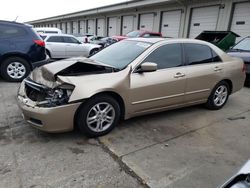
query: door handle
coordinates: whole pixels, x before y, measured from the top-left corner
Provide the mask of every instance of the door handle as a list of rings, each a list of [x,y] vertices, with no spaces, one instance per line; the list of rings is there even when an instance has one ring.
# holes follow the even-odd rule
[[[217,66],[215,68],[214,66],[214,71],[216,71],[217,72],[222,70],[222,68]]]
[[[187,76],[183,73],[179,72],[175,74],[174,77],[175,78],[179,78]]]

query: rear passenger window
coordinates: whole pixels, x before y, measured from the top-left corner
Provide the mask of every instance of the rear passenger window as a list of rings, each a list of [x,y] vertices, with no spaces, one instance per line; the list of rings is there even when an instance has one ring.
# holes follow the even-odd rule
[[[26,30],[23,28],[18,26],[14,27],[16,26],[3,25],[0,25],[0,38],[10,38],[23,36],[27,34]]]
[[[157,49],[150,54],[144,61],[145,62],[153,62],[157,64],[158,68],[158,69],[162,69],[176,67],[182,66],[182,49],[181,44],[168,44],[163,46],[162,46]]]
[[[193,65],[200,64],[209,63],[213,62],[213,59],[212,52],[209,46],[204,45],[200,44],[184,44],[185,47],[185,51],[187,60],[187,64],[189,65]]]
[[[67,43],[79,44],[80,42],[76,39],[72,37],[64,37],[64,41]]]
[[[53,36],[49,37],[50,38],[46,41],[49,42],[53,42],[60,43],[64,43],[64,41],[63,37],[57,36]]]

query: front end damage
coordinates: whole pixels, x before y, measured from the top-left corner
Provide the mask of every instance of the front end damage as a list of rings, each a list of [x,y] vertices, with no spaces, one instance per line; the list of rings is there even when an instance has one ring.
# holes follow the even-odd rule
[[[69,100],[76,86],[61,80],[60,78],[74,77],[85,75],[105,73],[114,71],[112,68],[97,64],[93,62],[87,63],[82,62],[77,59],[69,59],[67,60],[60,61],[40,67],[34,70],[29,77],[22,82],[18,92],[18,96],[17,97],[19,106],[22,111],[24,119],[33,126],[44,131],[49,132],[63,132],[72,130],[74,126],[74,118],[76,111],[82,102],[78,100]]]

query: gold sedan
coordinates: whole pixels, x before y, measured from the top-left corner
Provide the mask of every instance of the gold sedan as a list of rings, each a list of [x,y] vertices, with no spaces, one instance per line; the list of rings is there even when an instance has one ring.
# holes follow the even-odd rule
[[[111,131],[121,120],[141,115],[198,104],[204,103],[208,109],[217,110],[223,107],[226,103],[230,94],[240,90],[243,86],[245,78],[244,67],[244,62],[240,59],[231,57],[213,45],[203,41],[187,39],[174,39],[168,40],[160,38],[142,38],[138,39],[128,39],[112,45],[89,58],[80,57],[58,61],[41,67],[34,70],[29,77],[22,82],[17,96],[19,105],[26,121],[36,128],[49,132],[57,132],[70,131],[76,126],[87,135],[91,137],[104,135]]]

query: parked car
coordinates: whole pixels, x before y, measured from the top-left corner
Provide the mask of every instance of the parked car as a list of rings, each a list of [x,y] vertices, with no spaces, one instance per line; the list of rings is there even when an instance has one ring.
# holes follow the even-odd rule
[[[79,56],[83,56],[88,57],[86,56],[92,55],[96,53],[101,49],[100,45],[84,43],[81,43],[77,38],[72,35],[62,34],[51,34],[49,35],[41,35],[45,42],[46,50],[46,52],[50,58],[55,59],[67,58]]]
[[[88,40],[89,43],[94,44],[102,45],[103,47],[103,43],[102,39],[106,37],[98,36],[91,36],[93,37],[89,37]]]
[[[162,34],[161,33],[148,31],[142,30],[135,30],[137,31],[132,31],[123,36],[113,36],[112,38],[119,40],[117,41],[123,40],[129,38],[136,38],[140,37],[149,38],[153,38],[162,37]]]
[[[34,32],[32,28],[24,24],[14,22],[4,21],[0,21],[0,74],[5,80],[10,81],[20,81],[24,79],[30,72],[34,68],[41,65],[47,63],[47,57],[45,51],[45,44],[43,40],[39,36],[36,32]]]
[[[62,34],[62,30],[61,30],[57,28],[46,27],[43,27],[39,28],[32,28],[39,34]]]
[[[128,39],[114,44],[106,48],[89,58],[74,58],[56,62],[44,66],[33,71],[31,75],[23,81],[18,92],[18,102],[25,119],[32,125],[37,128],[49,132],[59,132],[72,130],[76,126],[87,135],[91,137],[100,136],[108,133],[117,125],[120,119],[128,119],[137,116],[181,107],[205,103],[207,108],[214,110],[221,109],[226,103],[229,96],[242,88],[244,84],[245,76],[243,69],[244,64],[241,59],[231,57],[214,45],[203,41],[187,39],[173,39],[165,40],[161,38],[138,38],[134,39]]]
[[[80,42],[85,43],[89,43],[89,40],[95,35],[91,34],[73,34]]]
[[[94,41],[94,43],[98,43],[97,44],[102,46],[104,48],[110,46],[110,45],[115,43],[119,41],[118,40],[111,37],[106,37],[104,38],[103,38],[99,40]],[[91,41],[90,39],[90,43],[93,43]]]
[[[240,41],[228,51],[228,54],[235,57],[239,57],[243,59],[245,63],[246,75],[246,84],[250,85],[250,36],[248,36]]]
[[[249,188],[250,186],[250,160],[248,160],[245,164],[237,173],[237,174],[230,178],[227,182],[223,184],[220,188]]]

